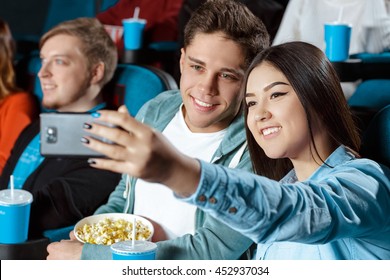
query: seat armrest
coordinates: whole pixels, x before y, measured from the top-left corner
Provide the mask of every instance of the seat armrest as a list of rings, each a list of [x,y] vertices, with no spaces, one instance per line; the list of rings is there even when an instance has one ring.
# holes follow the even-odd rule
[[[48,254],[47,251],[47,247],[50,242],[48,238],[41,238],[37,239],[29,240],[23,243],[13,244],[0,244],[0,259],[3,260],[45,260]]]

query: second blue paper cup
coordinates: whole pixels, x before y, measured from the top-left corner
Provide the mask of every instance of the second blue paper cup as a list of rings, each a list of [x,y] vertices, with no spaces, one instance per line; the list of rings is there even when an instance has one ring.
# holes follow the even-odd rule
[[[122,22],[124,29],[124,48],[127,50],[134,50],[141,49],[142,47],[143,39],[143,35],[146,23],[146,20],[142,19],[128,18],[130,19],[124,19]]]
[[[325,49],[325,53],[329,60],[333,62],[348,60],[349,54],[350,41],[352,28],[349,24],[333,23],[328,23],[324,25],[325,46],[326,45]]]

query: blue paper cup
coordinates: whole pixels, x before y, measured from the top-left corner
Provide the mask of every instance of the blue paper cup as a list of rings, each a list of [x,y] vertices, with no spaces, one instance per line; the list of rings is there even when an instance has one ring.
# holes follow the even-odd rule
[[[352,28],[350,25],[342,23],[328,23],[324,25],[325,49],[325,53],[329,60],[334,62],[347,60],[349,56],[349,51],[351,34]]]
[[[144,19],[128,18],[130,19],[126,19],[122,20],[122,22],[124,30],[124,48],[127,50],[134,50],[141,49],[143,40],[143,34],[145,27],[147,21]]]
[[[155,260],[157,245],[154,243],[147,241],[136,240],[134,246],[132,245],[132,241],[124,241],[115,243],[111,245],[112,259],[115,260]]]
[[[0,243],[7,244],[11,244],[22,243],[26,241],[28,237],[28,231],[30,215],[30,211],[31,205],[33,198],[30,192],[24,190],[18,189],[13,191],[13,196],[10,189],[0,190]]]

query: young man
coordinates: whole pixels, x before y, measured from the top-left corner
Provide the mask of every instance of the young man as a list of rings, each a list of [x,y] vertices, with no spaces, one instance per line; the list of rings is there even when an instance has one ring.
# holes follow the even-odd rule
[[[104,171],[98,171],[90,167],[85,159],[45,158],[40,155],[40,143],[39,120],[27,127],[19,137],[9,158],[0,179],[0,188],[7,188],[11,174],[15,179],[15,187],[19,187],[29,191],[33,194],[33,201],[31,210],[29,236],[32,238],[41,236],[44,230],[64,227],[74,224],[83,217],[93,214],[97,207],[106,202],[109,195],[118,183],[120,176],[115,173]],[[44,34],[40,42],[40,56],[42,60],[42,66],[38,74],[43,92],[43,107],[60,112],[91,112],[105,107],[101,92],[102,87],[112,78],[117,62],[117,55],[115,46],[102,25],[95,19],[81,18],[75,20],[64,22]]]
[[[184,46],[182,50],[180,61],[181,74],[180,91],[170,91],[163,93],[146,104],[137,115],[138,119],[160,131],[174,144],[177,149],[188,155],[214,163],[247,170],[252,170],[245,139],[244,120],[240,110],[243,97],[240,90],[245,70],[256,53],[269,45],[269,37],[265,27],[243,4],[228,0],[216,0],[207,2],[199,8],[186,26]],[[158,241],[157,259],[238,259],[251,246],[252,241],[209,216],[196,208],[177,201],[164,186],[132,178],[126,183],[128,175],[124,175],[121,182],[110,196],[109,202],[98,209],[96,213],[125,212],[144,216],[153,221],[156,229],[153,241]],[[49,259],[112,259],[109,246],[83,244],[73,240],[54,243],[48,246]],[[125,149],[122,157],[126,156]]]

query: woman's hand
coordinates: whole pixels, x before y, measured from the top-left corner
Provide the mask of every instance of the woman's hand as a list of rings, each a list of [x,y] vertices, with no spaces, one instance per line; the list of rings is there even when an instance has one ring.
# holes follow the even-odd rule
[[[61,240],[60,242],[56,242],[50,243],[47,247],[48,254],[47,259],[50,260],[78,260],[82,257],[81,256],[83,245],[83,243],[79,242],[75,237],[73,231],[71,231],[70,234],[70,240]]]
[[[188,157],[177,151],[161,133],[156,131],[148,126],[139,122],[129,115],[125,106],[121,106],[118,111],[109,111],[107,110],[99,111],[100,116],[95,119],[99,122],[105,122],[118,126],[113,128],[93,122],[88,130],[91,133],[115,142],[117,144],[110,144],[104,143],[91,137],[85,137],[88,141],[84,144],[94,150],[106,155],[109,159],[95,158],[88,161],[95,168],[110,170],[114,172],[123,173],[152,182],[164,184],[180,195],[185,196],[189,196],[196,190],[200,177],[200,165],[198,161]]]

